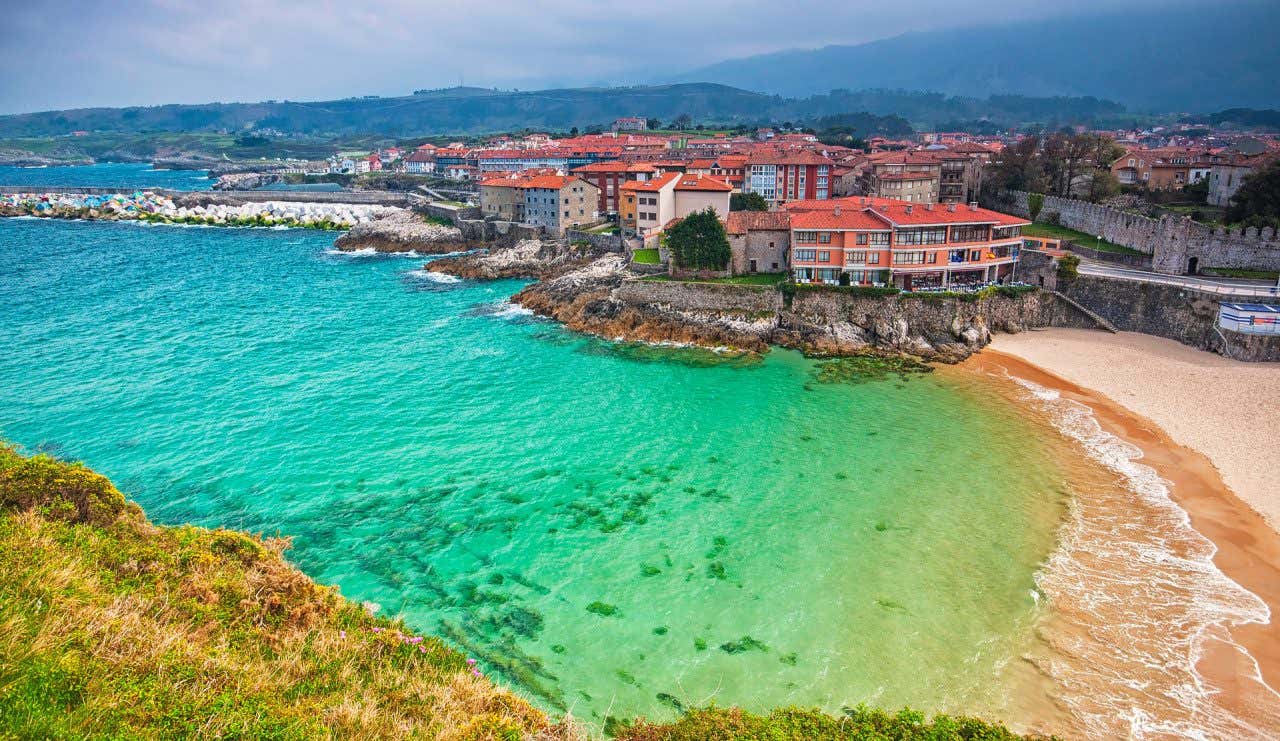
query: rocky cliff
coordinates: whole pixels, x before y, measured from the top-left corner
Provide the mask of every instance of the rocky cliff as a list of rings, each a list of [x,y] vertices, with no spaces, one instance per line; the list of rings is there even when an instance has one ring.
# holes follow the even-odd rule
[[[811,355],[834,356],[889,351],[941,362],[957,362],[988,344],[993,331],[1017,332],[1043,326],[1095,327],[1092,320],[1047,291],[995,292],[987,295],[962,297],[883,295],[870,296],[847,291],[801,288],[789,295],[775,287],[639,279],[627,271],[621,256],[607,256],[561,276],[529,286],[512,299],[540,315],[556,319],[570,328],[610,339],[694,345],[740,352],[765,352],[770,345],[792,347]]]

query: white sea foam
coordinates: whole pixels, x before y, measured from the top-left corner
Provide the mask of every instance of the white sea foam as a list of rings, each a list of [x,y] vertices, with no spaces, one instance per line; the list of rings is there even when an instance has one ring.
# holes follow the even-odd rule
[[[521,318],[534,316],[534,311],[505,299],[495,304],[495,308],[491,315],[497,317],[512,319],[517,318]]]
[[[1218,548],[1192,527],[1189,515],[1170,497],[1170,483],[1141,461],[1141,450],[1103,429],[1090,408],[1027,380],[1012,378],[1047,410],[1057,429],[1082,446],[1089,456],[1116,474],[1137,499],[1135,508],[1106,506],[1077,495],[1059,537],[1059,545],[1036,578],[1038,587],[1071,628],[1049,633],[1054,652],[1046,669],[1064,690],[1063,701],[1092,737],[1231,739],[1268,739],[1268,733],[1216,701],[1217,690],[1195,668],[1210,641],[1222,641],[1247,656],[1247,651],[1232,640],[1228,629],[1250,623],[1269,623],[1271,613],[1265,602],[1226,576],[1212,560]],[[1260,687],[1280,702],[1280,696],[1256,675]]]
[[[424,268],[407,272],[405,274],[419,280],[424,280],[436,283],[447,284],[460,283],[461,279],[454,276],[442,273],[431,271]]]

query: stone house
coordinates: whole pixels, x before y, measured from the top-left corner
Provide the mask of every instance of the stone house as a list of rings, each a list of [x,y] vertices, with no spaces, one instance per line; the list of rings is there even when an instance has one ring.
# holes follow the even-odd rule
[[[786,272],[791,239],[789,212],[783,211],[736,211],[728,214],[725,222],[732,255],[731,270],[733,274]]]
[[[557,175],[542,175],[526,179],[521,187],[524,195],[524,222],[545,228],[550,233],[560,235],[565,230],[596,221],[599,190],[596,186],[576,177]]]

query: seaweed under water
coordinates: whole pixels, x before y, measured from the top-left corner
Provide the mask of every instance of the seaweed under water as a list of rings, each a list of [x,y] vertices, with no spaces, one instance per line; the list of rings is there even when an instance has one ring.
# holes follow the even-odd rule
[[[933,366],[913,357],[905,355],[873,355],[869,354],[826,360],[816,364],[813,372],[816,380],[820,383],[834,383],[857,384],[886,380],[893,376],[905,381],[912,377],[933,372]]]

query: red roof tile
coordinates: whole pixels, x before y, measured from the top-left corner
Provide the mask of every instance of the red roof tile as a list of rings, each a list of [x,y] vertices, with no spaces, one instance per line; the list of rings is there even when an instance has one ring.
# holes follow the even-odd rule
[[[733,234],[742,234],[748,231],[789,231],[792,215],[785,211],[732,211],[726,218],[726,232]]]

